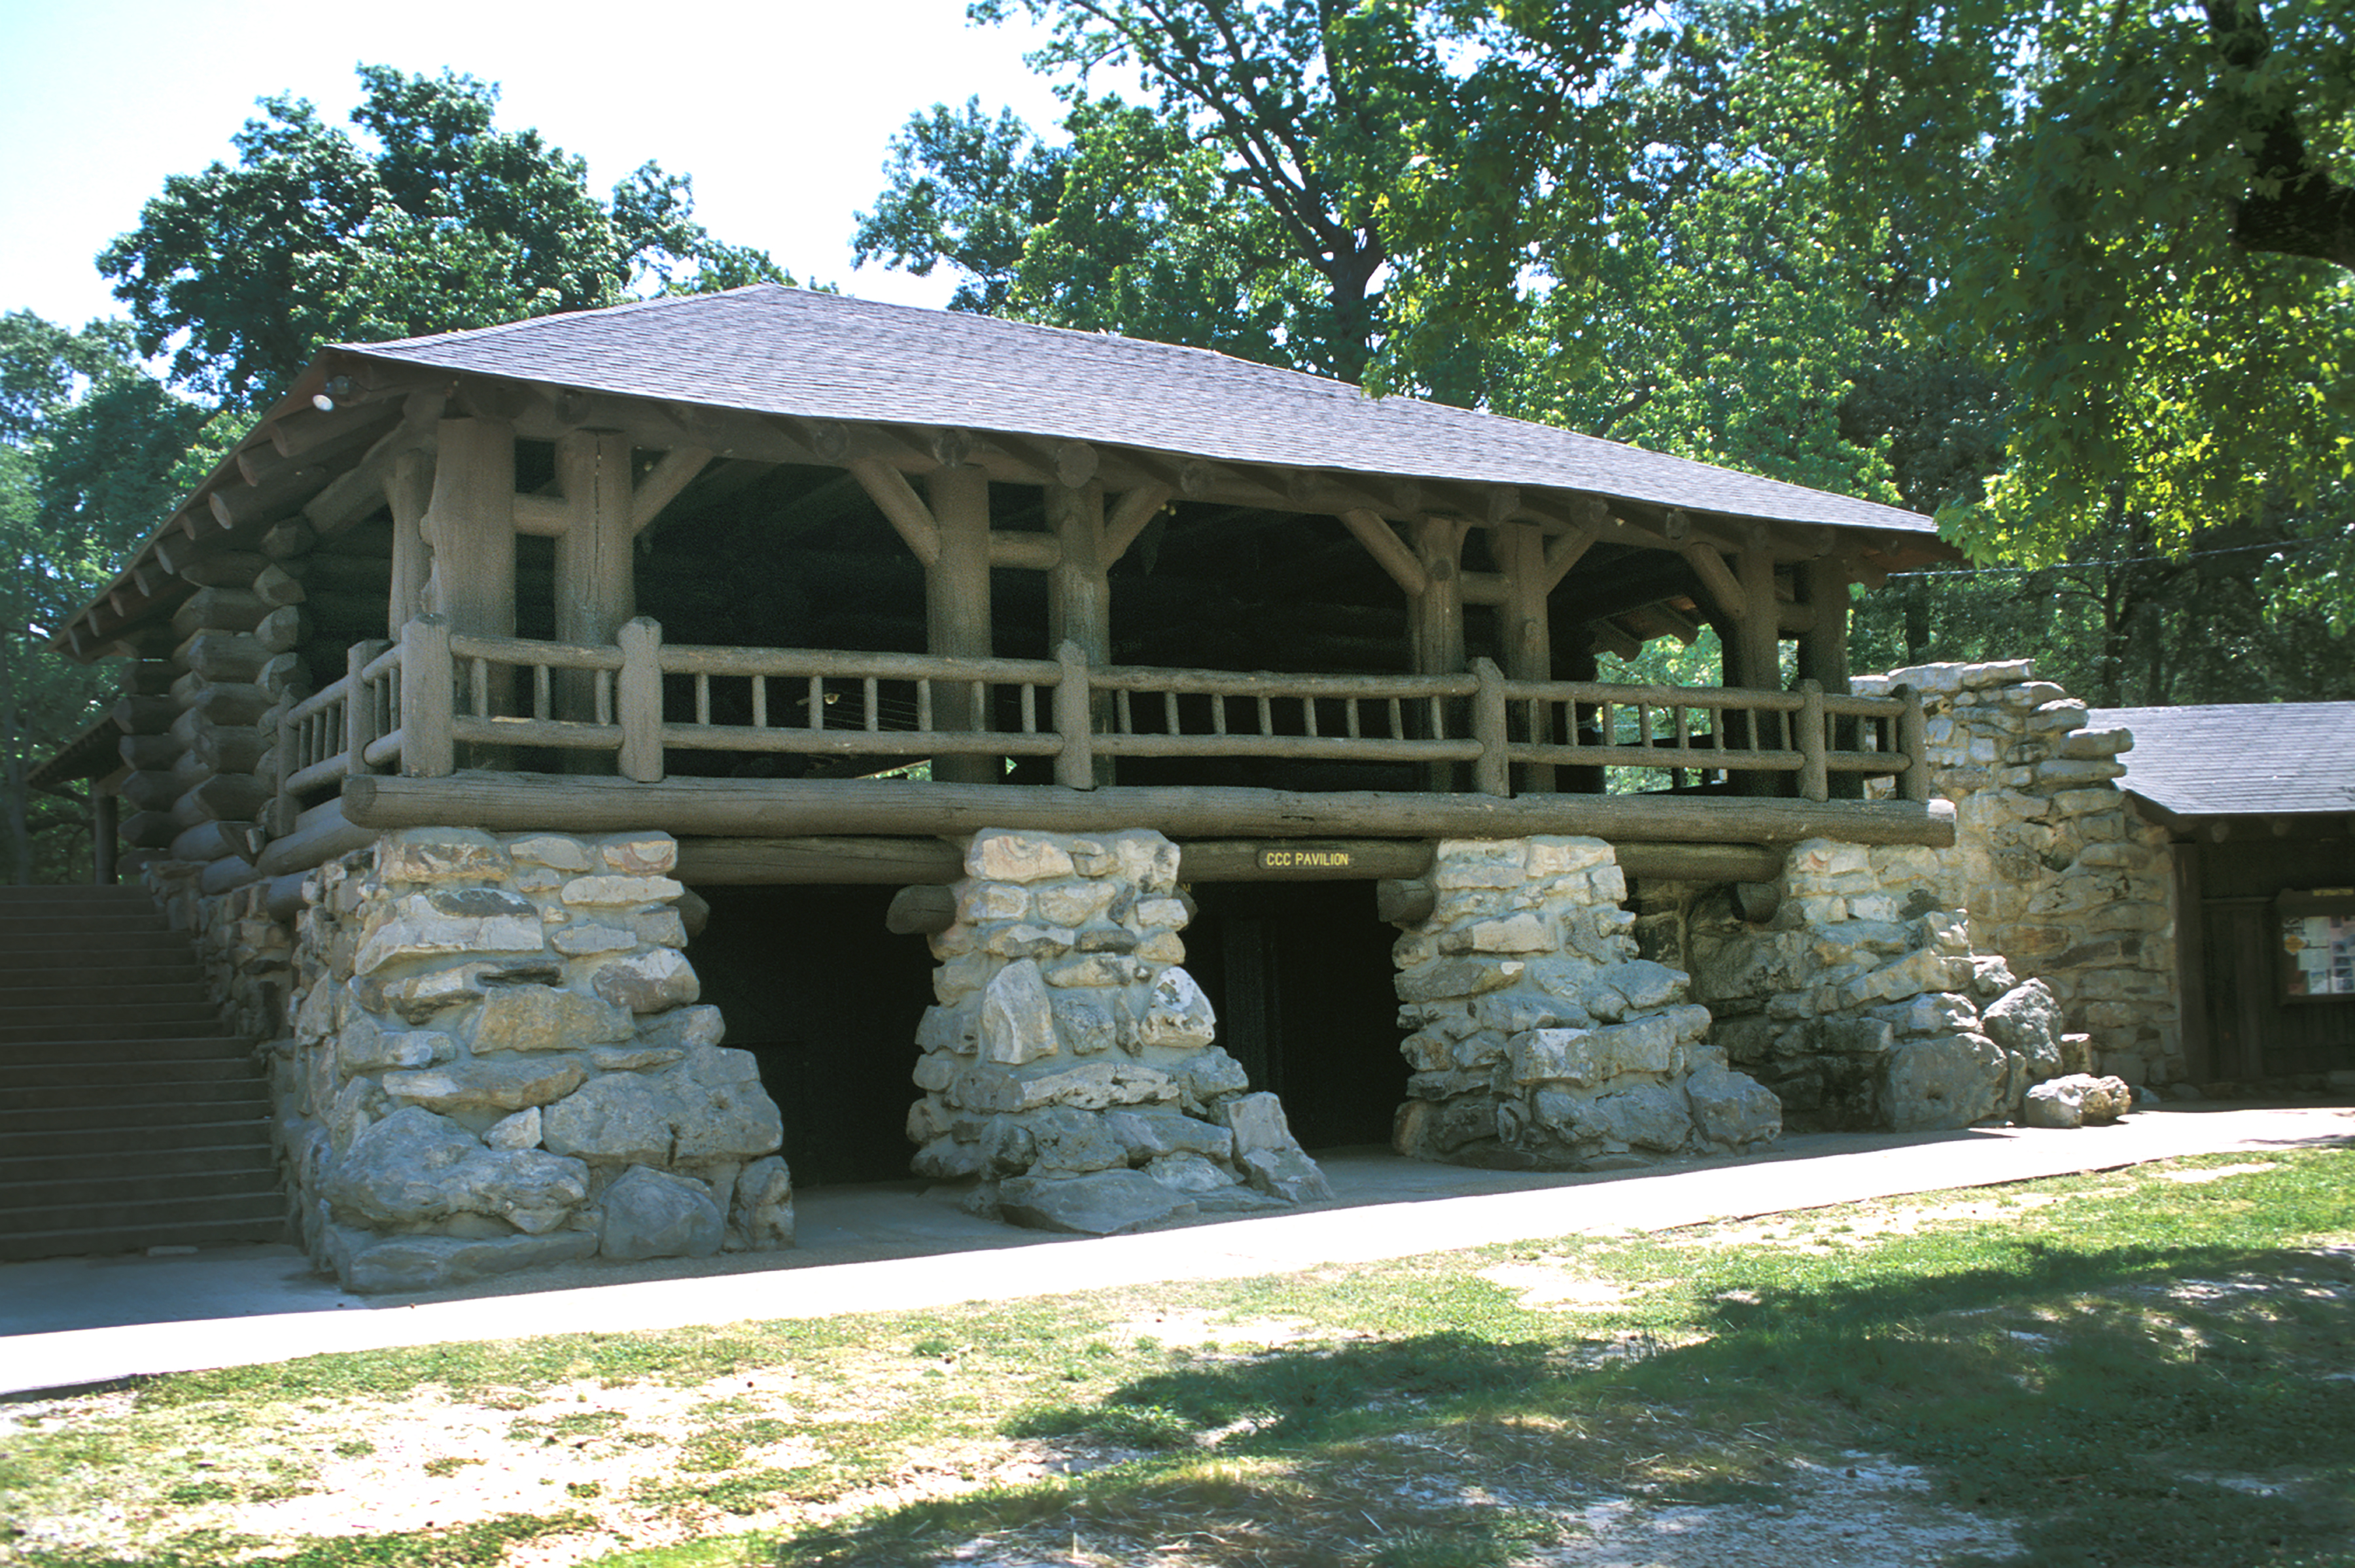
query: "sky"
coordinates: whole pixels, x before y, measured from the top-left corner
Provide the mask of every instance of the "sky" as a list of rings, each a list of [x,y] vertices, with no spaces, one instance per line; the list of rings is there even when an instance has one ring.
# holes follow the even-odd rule
[[[0,0],[0,313],[27,309],[68,325],[125,313],[92,261],[172,176],[234,158],[228,142],[264,95],[293,91],[341,123],[357,99],[357,64],[389,64],[415,74],[452,69],[499,84],[503,128],[537,127],[550,143],[588,160],[591,186],[601,193],[648,159],[694,178],[698,215],[717,240],[762,248],[801,280],[836,283],[853,294],[911,304],[943,305],[954,283],[944,270],[927,279],[849,263],[854,216],[879,195],[889,138],[917,111],[978,94],[986,111],[1010,105],[1034,126],[1050,125],[1059,106],[1020,58],[1044,37],[1029,26],[969,27],[962,0],[700,0],[681,8],[584,0],[563,5],[494,0],[407,0],[394,6],[250,0]]]

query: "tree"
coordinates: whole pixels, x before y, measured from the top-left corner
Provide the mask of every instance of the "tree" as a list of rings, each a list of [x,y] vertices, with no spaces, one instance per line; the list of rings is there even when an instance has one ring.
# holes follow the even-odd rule
[[[67,837],[54,830],[77,824],[60,801],[31,793],[27,777],[42,758],[81,729],[113,694],[108,674],[65,659],[48,648],[48,632],[109,581],[120,559],[212,465],[220,451],[207,436],[208,411],[172,393],[140,368],[126,325],[102,321],[76,333],[21,311],[0,318],[0,778],[12,880],[20,883],[61,872]]]
[[[420,335],[618,303],[642,291],[789,280],[761,252],[715,242],[694,219],[690,181],[646,163],[602,200],[587,187],[583,162],[547,144],[538,132],[496,129],[496,86],[446,70],[437,77],[406,76],[386,66],[361,66],[362,101],[350,117],[360,136],[327,123],[310,101],[289,96],[268,97],[232,141],[239,160],[167,180],[133,230],[113,240],[98,261],[131,313],[142,353],[168,356],[171,380],[197,396],[240,409],[266,405],[326,342]]]

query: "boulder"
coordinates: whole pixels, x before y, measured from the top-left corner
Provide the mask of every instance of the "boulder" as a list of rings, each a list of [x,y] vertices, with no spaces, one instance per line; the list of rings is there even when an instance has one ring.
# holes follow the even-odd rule
[[[792,1179],[786,1162],[779,1156],[769,1156],[747,1164],[737,1177],[730,1213],[730,1244],[757,1251],[777,1250],[793,1246],[795,1239],[795,1211]]]
[[[1693,1125],[1684,1089],[1679,1085],[1665,1083],[1643,1083],[1621,1093],[1600,1096],[1593,1102],[1593,1113],[1604,1124],[1606,1136],[1615,1142],[1663,1153],[1674,1152],[1688,1143]]]
[[[1255,1189],[1291,1203],[1328,1200],[1334,1194],[1322,1172],[1303,1152],[1288,1129],[1288,1122],[1277,1095],[1263,1092],[1241,1095],[1223,1102],[1218,1106],[1219,1119],[1233,1136],[1234,1158],[1246,1181]]]
[[[724,1216],[705,1183],[637,1164],[609,1186],[602,1204],[599,1253],[622,1262],[674,1256],[705,1257],[720,1252],[725,1234]]]
[[[1694,1124],[1701,1137],[1710,1143],[1735,1147],[1767,1142],[1779,1136],[1782,1127],[1782,1105],[1775,1095],[1749,1075],[1712,1065],[1696,1072],[1684,1084]]]
[[[608,1000],[548,986],[522,985],[489,989],[474,1023],[470,1043],[476,1052],[554,1051],[590,1045],[610,1045],[631,1040],[635,1030],[632,1014]]]
[[[700,986],[685,955],[670,947],[661,947],[609,962],[599,967],[591,980],[591,987],[599,997],[633,1014],[651,1014],[697,1001]]]
[[[588,1195],[588,1168],[581,1161],[536,1149],[490,1149],[457,1122],[410,1105],[365,1128],[327,1174],[323,1193],[339,1212],[378,1225],[418,1225],[462,1213],[501,1219],[519,1230],[538,1235],[556,1229]]]
[[[1005,966],[988,983],[981,1003],[979,1027],[980,1053],[986,1061],[1018,1066],[1059,1051],[1054,1011],[1039,965],[1027,956]]]
[[[1890,1051],[1882,1070],[1882,1103],[1888,1126],[1898,1132],[1962,1128],[2000,1113],[2008,1070],[2005,1051],[1982,1034],[1960,1033],[1901,1042]]]
[[[1040,1230],[1099,1235],[1122,1233],[1174,1219],[1190,1218],[1199,1211],[1191,1199],[1136,1169],[1116,1168],[1073,1176],[1011,1178],[998,1184],[996,1200],[999,1215],[1010,1222]]]
[[[328,1262],[345,1290],[358,1294],[426,1292],[522,1270],[549,1267],[587,1259],[597,1251],[598,1238],[593,1232],[578,1231],[481,1239],[418,1234],[386,1237],[330,1225],[322,1236]]]
[[[394,1099],[438,1112],[485,1110],[508,1112],[551,1104],[578,1089],[588,1076],[581,1065],[569,1058],[468,1058],[427,1070],[387,1072],[382,1077],[383,1087]]]
[[[1185,969],[1165,968],[1151,988],[1146,1012],[1137,1026],[1137,1038],[1142,1046],[1194,1050],[1209,1047],[1215,1038],[1215,1016],[1207,997]]]
[[[2027,1125],[2037,1127],[2065,1128],[2114,1122],[2133,1107],[2133,1090],[2123,1079],[2071,1073],[2036,1085],[2028,1091],[2024,1109]]]
[[[595,1079],[543,1110],[543,1141],[549,1150],[602,1163],[666,1166],[678,1160],[759,1157],[775,1151],[783,1140],[782,1116],[759,1083],[757,1065],[746,1051],[706,1049],[672,1068],[651,1073],[616,1073]]]
[[[2063,1070],[2062,1009],[2048,984],[2039,977],[2018,985],[1984,1009],[1979,1030],[2006,1049],[2019,1052],[2026,1059],[2029,1080],[2034,1083],[2060,1075]]]

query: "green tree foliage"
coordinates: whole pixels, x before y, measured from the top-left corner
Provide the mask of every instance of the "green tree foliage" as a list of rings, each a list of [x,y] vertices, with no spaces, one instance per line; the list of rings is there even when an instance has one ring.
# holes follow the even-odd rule
[[[271,97],[232,140],[238,161],[168,179],[133,230],[118,238],[98,260],[131,312],[142,352],[167,356],[171,380],[198,396],[240,409],[266,404],[326,342],[406,336],[613,304],[645,292],[789,280],[761,252],[715,242],[694,219],[690,181],[647,163],[602,199],[587,187],[584,162],[548,144],[538,131],[504,132],[493,124],[497,88],[464,75],[407,76],[384,66],[362,66],[354,133],[327,123],[308,101]]]
[[[0,318],[0,795],[5,795],[8,865],[13,880],[57,880],[80,841],[70,830],[82,821],[80,805],[29,790],[28,773],[114,697],[111,672],[72,663],[47,647],[50,629],[105,585],[122,556],[210,466],[218,453],[207,439],[208,411],[175,395],[140,368],[126,325],[101,321],[77,333],[21,311]]]

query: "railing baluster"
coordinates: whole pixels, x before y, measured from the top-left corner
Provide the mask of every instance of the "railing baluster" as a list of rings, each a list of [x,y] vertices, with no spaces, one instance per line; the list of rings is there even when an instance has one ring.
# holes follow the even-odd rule
[[[1124,687],[1115,692],[1115,709],[1118,734],[1131,735],[1135,733],[1133,719],[1130,689]]]
[[[751,678],[751,721],[754,728],[768,729],[767,677],[755,674]]]
[[[592,691],[592,709],[595,722],[601,726],[612,726],[615,721],[614,671],[601,669],[593,672]]]
[[[823,709],[824,701],[823,677],[816,676],[807,677],[805,705],[807,711],[805,728],[815,731],[825,728]]]
[[[1305,732],[1308,738],[1318,738],[1319,734],[1316,704],[1317,699],[1312,695],[1303,697],[1302,701]]]
[[[1830,798],[1828,752],[1828,727],[1823,688],[1819,681],[1810,677],[1801,682],[1802,707],[1797,739],[1802,760],[1799,785],[1803,798],[1821,803]]]
[[[1389,738],[1395,740],[1404,738],[1405,731],[1403,717],[1402,699],[1393,695],[1388,701]]]
[[[1359,699],[1354,697],[1344,699],[1344,709],[1348,738],[1354,741],[1361,738],[1360,728]]]
[[[932,678],[919,677],[916,682],[917,704],[917,728],[919,731],[930,733],[933,728]]]
[[[879,682],[878,677],[869,676],[863,680],[864,730],[870,733],[879,732]]]
[[[1165,733],[1175,735],[1182,732],[1179,721],[1177,693],[1174,688],[1164,688],[1163,695]]]
[[[697,672],[693,677],[694,701],[697,724],[707,726],[710,723],[709,678],[707,672]]]
[[[551,669],[545,664],[535,663],[532,667],[532,693],[533,717],[538,720],[551,718]]]
[[[663,691],[660,661],[662,629],[658,622],[642,615],[624,624],[616,634],[623,661],[616,683],[616,702],[621,735],[616,766],[623,776],[640,783],[660,782],[665,773],[663,748]],[[699,702],[706,693],[698,690]]]
[[[1035,683],[1026,681],[1019,685],[1019,692],[1021,728],[1023,733],[1033,734],[1038,733],[1036,699],[1037,688]]]
[[[1225,705],[1228,697],[1221,694],[1212,694],[1211,699],[1212,734],[1223,738],[1228,732]]]
[[[470,682],[473,716],[485,719],[490,717],[488,663],[487,658],[476,657],[470,660],[471,676]]]
[[[402,635],[403,698],[400,728],[403,735],[402,773],[414,776],[444,776],[454,771],[454,743],[453,734],[454,680],[448,624],[440,615],[416,616],[404,624]]]

